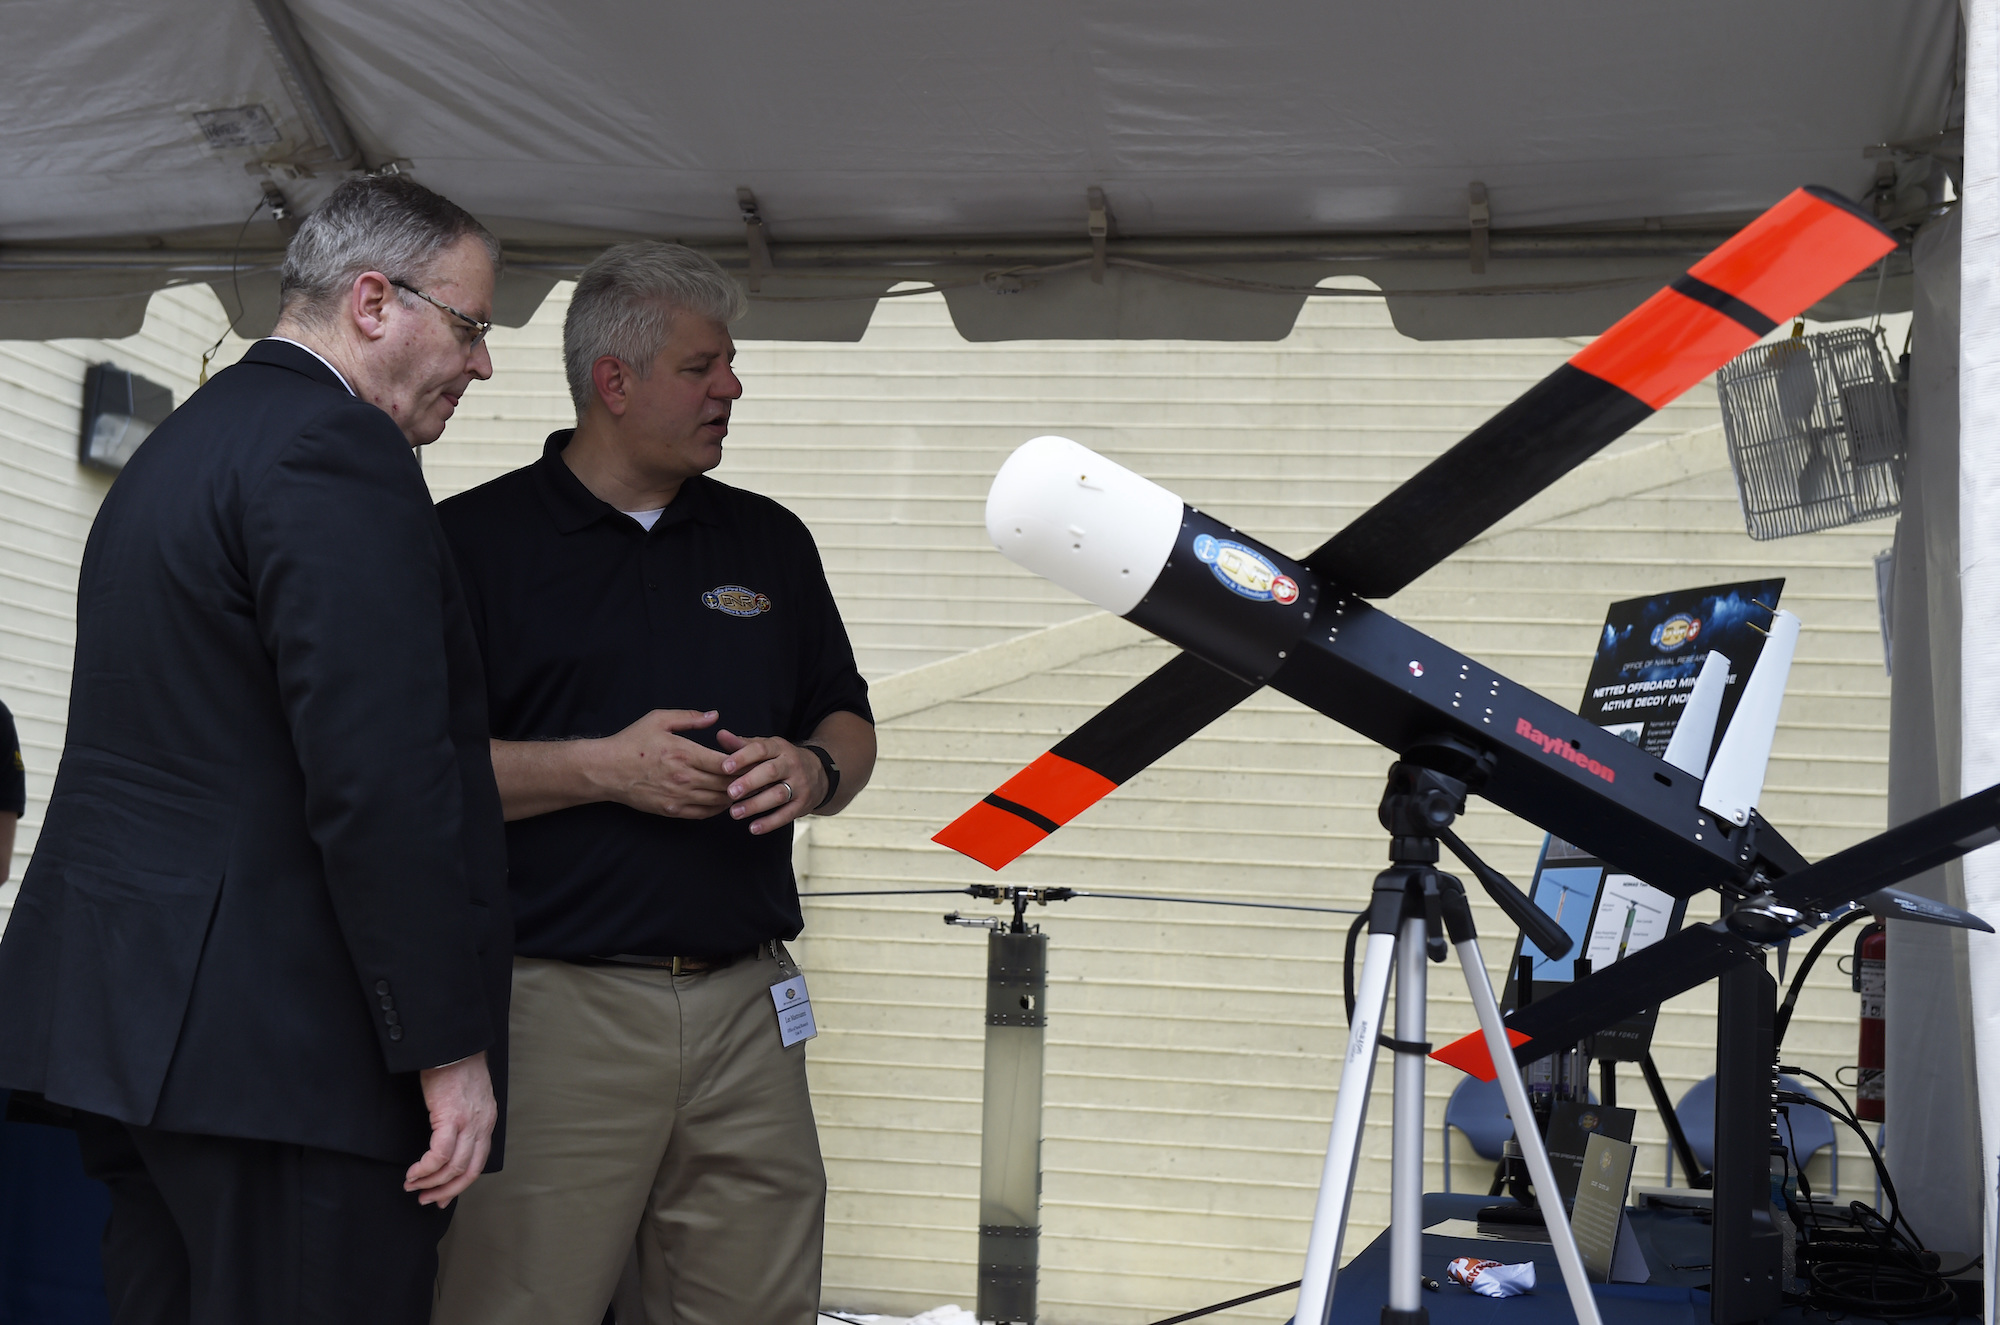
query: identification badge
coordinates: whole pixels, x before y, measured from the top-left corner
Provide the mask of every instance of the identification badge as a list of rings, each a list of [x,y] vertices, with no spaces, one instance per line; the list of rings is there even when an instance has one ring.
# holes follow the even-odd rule
[[[787,1047],[815,1037],[817,1032],[805,979],[801,973],[770,987],[770,991],[777,1013],[782,1046]]]

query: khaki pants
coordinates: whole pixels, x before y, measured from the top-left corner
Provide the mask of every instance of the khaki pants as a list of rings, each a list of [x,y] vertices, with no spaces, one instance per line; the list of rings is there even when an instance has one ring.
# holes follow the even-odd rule
[[[442,1245],[434,1325],[599,1325],[635,1249],[644,1322],[629,1320],[623,1291],[619,1325],[809,1325],[817,1317],[826,1182],[806,1083],[804,1043],[783,1049],[769,988],[790,975],[768,948],[719,971],[675,976],[663,970],[517,958],[512,986],[510,1103],[504,1170],[481,1178],[460,1198]]]

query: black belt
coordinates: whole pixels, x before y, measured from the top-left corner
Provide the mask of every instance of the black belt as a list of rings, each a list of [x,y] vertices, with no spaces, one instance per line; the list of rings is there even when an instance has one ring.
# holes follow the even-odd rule
[[[620,966],[667,970],[676,975],[709,972],[726,968],[757,953],[759,949],[719,957],[707,956],[659,956],[635,954],[587,957],[580,964],[592,966]]]

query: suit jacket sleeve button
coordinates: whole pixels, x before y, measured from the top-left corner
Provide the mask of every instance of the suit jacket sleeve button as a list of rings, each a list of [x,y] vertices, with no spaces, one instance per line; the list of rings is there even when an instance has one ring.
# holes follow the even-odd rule
[[[385,1020],[389,1026],[394,1027],[398,1026],[400,1022],[399,1014],[393,1010],[385,1013]]]
[[[401,1027],[393,1025],[389,1027],[388,1034],[389,1038],[393,1041],[399,1041],[403,1036],[403,1031]]]
[[[381,996],[386,996],[390,994],[390,984],[385,980],[377,981],[374,987],[374,992]]]
[[[394,1006],[393,999],[385,994],[380,1000],[380,1007],[384,1010],[391,1010]]]

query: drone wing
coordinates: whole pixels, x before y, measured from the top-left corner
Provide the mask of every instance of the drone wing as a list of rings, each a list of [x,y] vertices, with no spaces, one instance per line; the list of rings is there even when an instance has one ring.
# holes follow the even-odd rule
[[[1720,975],[1739,963],[1758,960],[1764,946],[1716,924],[1689,927],[1508,1016],[1507,1023],[1519,1062],[1534,1061]],[[1823,914],[2000,839],[2000,783],[1846,849],[1771,883],[1772,893],[1789,905]],[[1495,1075],[1482,1035],[1476,1032],[1438,1050],[1434,1056],[1486,1081]]]
[[[1124,782],[1187,740],[1258,689],[1190,653],[1180,653],[935,835],[933,839],[997,871]]]
[[[1680,394],[1894,248],[1895,240],[1851,202],[1825,189],[1797,190],[1620,321],[1505,409],[1405,482],[1306,558],[1306,564],[1331,585],[1369,598],[1393,594]],[[932,839],[997,870],[1239,703],[1257,688],[1184,653],[1135,687]]]

